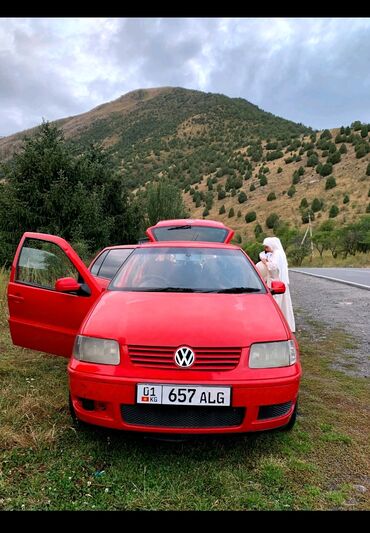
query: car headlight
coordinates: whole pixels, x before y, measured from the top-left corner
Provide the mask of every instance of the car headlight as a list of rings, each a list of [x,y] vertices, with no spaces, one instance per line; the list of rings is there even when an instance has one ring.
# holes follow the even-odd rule
[[[95,363],[99,364],[116,365],[120,364],[120,351],[118,342],[114,340],[90,337],[78,335],[76,338],[73,351],[73,356],[78,360],[85,362]]]
[[[293,339],[288,341],[262,343],[251,344],[249,360],[249,368],[264,368],[283,367],[293,365],[297,359],[297,353]]]

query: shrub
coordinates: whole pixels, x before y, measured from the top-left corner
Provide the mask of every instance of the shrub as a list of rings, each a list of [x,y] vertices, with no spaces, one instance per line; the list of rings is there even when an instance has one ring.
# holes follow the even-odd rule
[[[293,197],[296,192],[296,189],[294,185],[293,185],[288,189],[287,193],[289,197]]]
[[[272,192],[268,194],[267,197],[267,201],[271,201],[276,200],[276,194],[273,192]]]
[[[242,212],[239,210],[238,209],[237,216],[239,219],[242,215]]]
[[[350,199],[348,194],[345,194],[343,200],[343,204],[345,204],[349,203]]]
[[[317,212],[321,210],[323,205],[322,200],[321,202],[318,198],[314,198],[314,199],[311,204],[311,208],[313,212]]]
[[[252,183],[249,190],[251,191],[251,192],[255,190],[255,188],[256,188],[254,184]]]
[[[245,215],[245,219],[246,223],[249,223],[255,221],[257,217],[255,211],[250,211]]]
[[[367,138],[368,132],[368,127],[367,125],[363,125],[361,128],[361,137],[365,138],[366,136]]]
[[[238,196],[238,201],[239,203],[243,203],[247,200],[247,196],[244,191],[241,191]]]
[[[345,154],[347,153],[347,149],[345,144],[344,143],[340,146],[339,151],[341,154]]]
[[[280,158],[283,157],[283,152],[280,150],[274,150],[276,151],[268,152],[266,156],[266,160],[269,161],[275,160]]]
[[[205,217],[209,215],[209,211],[206,207],[203,212],[202,216]]]
[[[226,211],[225,207],[226,206],[222,205],[219,210],[219,214],[224,214]]]
[[[275,213],[271,213],[266,219],[266,225],[269,229],[273,229],[277,224],[279,220],[279,216]]]
[[[320,139],[331,139],[332,137],[332,135],[330,131],[331,130],[325,129],[320,136]]]
[[[300,176],[304,174],[305,172],[305,170],[303,166],[300,166],[298,170],[298,175]]]
[[[337,205],[333,204],[330,209],[329,214],[329,218],[334,218],[338,215],[339,211],[339,209]]]
[[[323,166],[322,164],[319,170],[319,174],[324,177],[330,175],[332,172],[332,164],[327,162]]]
[[[222,189],[218,191],[218,198],[219,200],[224,199],[226,195],[226,191]]]
[[[234,210],[235,209],[231,207],[229,211],[228,216],[229,218],[234,217],[235,213]]]
[[[325,190],[328,190],[333,188],[337,186],[334,176],[331,176],[327,178],[325,185]]]
[[[267,185],[268,182],[266,177],[265,175],[261,175],[259,180],[260,184],[260,186],[264,186]]]
[[[293,174],[292,183],[292,185],[298,184],[300,180],[300,176],[296,170]]]
[[[277,173],[281,173],[283,169],[281,168],[283,167],[278,167],[277,172]]]
[[[254,233],[257,240],[259,236],[259,235],[263,233],[263,229],[261,225],[257,223],[254,229]]]
[[[327,163],[336,164],[341,161],[341,155],[339,151],[336,151],[329,156],[327,160]]]
[[[317,154],[313,153],[308,158],[307,163],[307,167],[314,167],[318,164],[319,160]]]
[[[300,203],[300,206],[298,207],[303,208],[307,208],[308,206],[308,202],[306,198],[305,197],[303,198],[302,199]]]

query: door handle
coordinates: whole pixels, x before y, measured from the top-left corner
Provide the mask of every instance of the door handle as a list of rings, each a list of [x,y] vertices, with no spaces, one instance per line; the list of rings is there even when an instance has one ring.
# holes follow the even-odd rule
[[[8,298],[14,300],[15,303],[19,303],[23,301],[24,301],[24,297],[20,295],[16,295],[10,294],[9,293]]]

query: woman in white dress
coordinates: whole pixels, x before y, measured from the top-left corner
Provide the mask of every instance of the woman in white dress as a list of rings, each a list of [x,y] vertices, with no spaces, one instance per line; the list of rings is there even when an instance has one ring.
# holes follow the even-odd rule
[[[284,282],[286,289],[285,294],[278,294],[273,296],[281,309],[287,321],[292,332],[295,332],[295,322],[289,287],[289,278],[287,258],[279,238],[275,237],[269,237],[264,239],[263,244],[268,257],[260,256],[262,264],[267,268],[267,278],[266,282],[269,287],[271,287],[271,281],[278,280]]]

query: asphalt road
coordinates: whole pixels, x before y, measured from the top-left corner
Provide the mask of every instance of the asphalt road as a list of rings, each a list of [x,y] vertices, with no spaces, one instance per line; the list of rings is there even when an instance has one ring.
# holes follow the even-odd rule
[[[338,281],[353,283],[366,286],[370,289],[370,268],[308,268],[304,267],[298,268],[294,267],[293,271],[304,272],[308,274],[329,277],[334,279]]]
[[[303,330],[314,338],[317,334],[309,319],[319,323],[324,327],[320,335],[327,335],[331,330],[339,328],[351,336],[354,341],[355,346],[345,349],[343,353],[339,353],[332,366],[350,375],[369,377],[370,373],[370,329],[369,325],[370,309],[370,291],[320,278],[309,276],[300,272],[290,271],[290,290],[296,321],[297,335],[299,339],[299,332]],[[358,269],[329,269],[333,270],[360,270]]]

